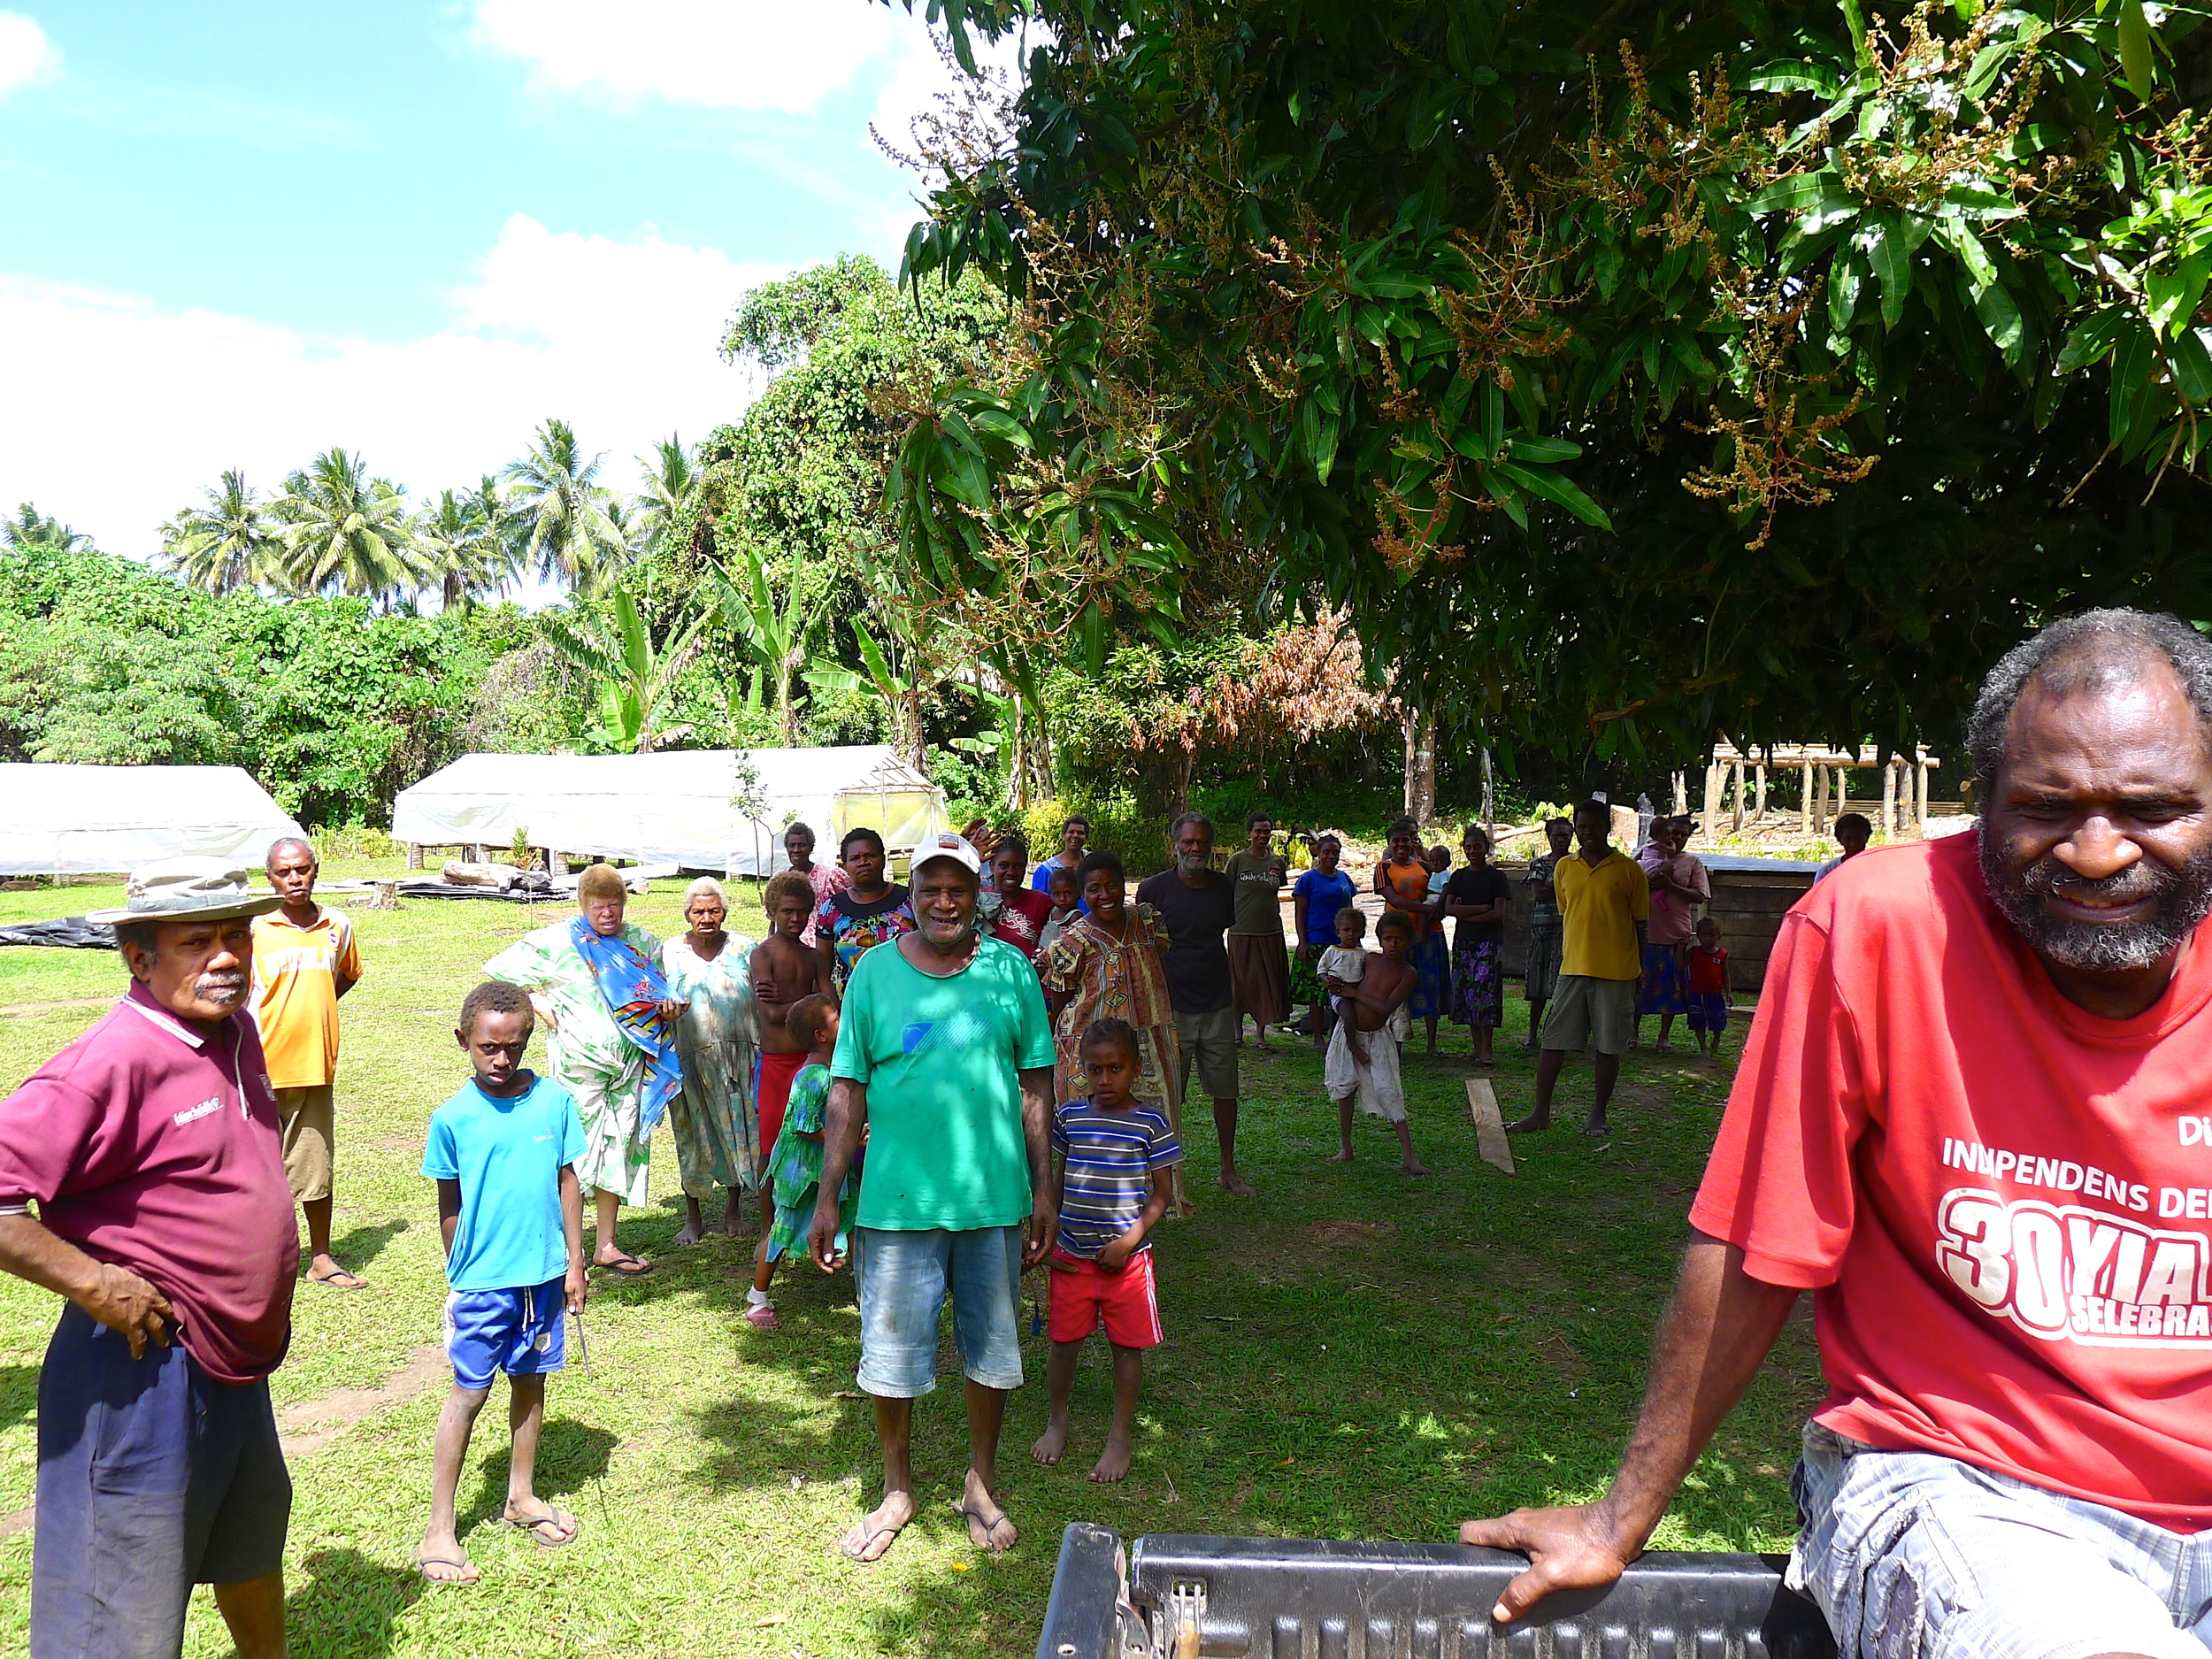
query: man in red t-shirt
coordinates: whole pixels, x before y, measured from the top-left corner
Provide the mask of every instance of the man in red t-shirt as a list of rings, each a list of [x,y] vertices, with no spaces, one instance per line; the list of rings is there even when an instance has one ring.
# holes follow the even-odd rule
[[[1983,687],[1968,736],[1983,822],[1978,833],[1866,853],[1822,881],[1785,920],[1719,1138],[1690,1220],[1695,1231],[1622,1470],[1598,1502],[1467,1524],[1461,1540],[1530,1555],[1497,1609],[1509,1620],[1554,1588],[1608,1583],[1638,1554],[1701,1451],[1751,1380],[1801,1291],[1811,1289],[1829,1396],[1807,1428],[1796,1487],[1804,1520],[1790,1574],[1823,1608],[1844,1654],[2194,1656],[2212,1638],[2212,643],[2174,618],[2107,610],[2055,624],[2001,661]]]

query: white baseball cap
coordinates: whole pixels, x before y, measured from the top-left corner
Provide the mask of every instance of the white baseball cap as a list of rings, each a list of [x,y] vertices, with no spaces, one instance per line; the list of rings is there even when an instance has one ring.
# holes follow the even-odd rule
[[[910,868],[916,875],[926,863],[949,858],[979,879],[982,868],[982,859],[974,846],[964,837],[953,832],[942,832],[927,839],[916,848],[911,857]]]

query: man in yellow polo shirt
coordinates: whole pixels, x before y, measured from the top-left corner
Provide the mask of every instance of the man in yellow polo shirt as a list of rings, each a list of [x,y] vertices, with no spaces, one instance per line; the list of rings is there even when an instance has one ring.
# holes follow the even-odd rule
[[[318,904],[313,893],[319,865],[305,841],[288,837],[271,845],[265,863],[270,883],[283,902],[277,910],[257,918],[253,925],[253,975],[256,1013],[280,1125],[283,1156],[291,1192],[307,1217],[311,1248],[309,1280],[344,1290],[362,1287],[362,1279],[341,1267],[331,1255],[334,1074],[339,1046],[338,1001],[360,979],[362,968],[349,918]]]
[[[1606,1113],[1623,1055],[1633,1039],[1642,955],[1650,910],[1650,880],[1641,866],[1609,846],[1610,811],[1606,803],[1584,803],[1574,813],[1575,855],[1559,859],[1553,877],[1563,927],[1563,961],[1542,1035],[1533,1112],[1507,1127],[1513,1133],[1540,1131],[1550,1127],[1552,1094],[1568,1054],[1594,1042],[1595,1048],[1594,1104],[1584,1133],[1606,1133]]]

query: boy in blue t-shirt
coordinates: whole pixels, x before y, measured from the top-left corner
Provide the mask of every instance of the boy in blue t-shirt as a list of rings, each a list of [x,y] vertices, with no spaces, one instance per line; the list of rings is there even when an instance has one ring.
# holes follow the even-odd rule
[[[1143,1351],[1162,1340],[1148,1235],[1173,1202],[1173,1170],[1183,1156],[1166,1117],[1132,1095],[1141,1069],[1137,1033],[1125,1021],[1110,1018],[1094,1022],[1085,1033],[1081,1053],[1091,1095],[1056,1107],[1051,1133],[1059,1230],[1051,1258],[1048,1299],[1048,1428],[1032,1450],[1039,1462],[1056,1465],[1064,1453],[1070,1432],[1070,1402],[1080,1348],[1102,1322],[1113,1349],[1114,1418],[1103,1451],[1090,1477],[1094,1482],[1119,1481],[1130,1468],[1133,1418],[1141,1378]]]
[[[510,1377],[512,1440],[508,1493],[500,1524],[526,1529],[542,1548],[565,1546],[578,1535],[577,1518],[538,1499],[533,1488],[534,1461],[542,1423],[545,1375],[564,1365],[565,1310],[581,1314],[587,1294],[580,1190],[572,1165],[586,1149],[575,1104],[565,1090],[522,1065],[535,1019],[526,992],[512,984],[487,981],[467,995],[456,1034],[473,1066],[474,1079],[435,1110],[431,1121],[422,1173],[436,1180],[449,1286],[443,1325],[456,1381],[440,1417],[435,1444],[433,1510],[415,1564],[426,1580],[440,1584],[473,1584],[480,1577],[456,1536],[455,1495],[472,1427],[499,1371]]]

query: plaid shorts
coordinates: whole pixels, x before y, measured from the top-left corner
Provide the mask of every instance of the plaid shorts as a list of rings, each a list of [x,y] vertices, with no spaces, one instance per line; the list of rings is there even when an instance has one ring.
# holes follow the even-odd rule
[[[1803,1523],[1786,1580],[1820,1605],[1843,1655],[1884,1659],[2085,1659],[2109,1652],[2147,1655],[2151,1659],[2205,1659],[2212,1639],[2212,1610],[2204,1592],[2212,1580],[2212,1532],[2188,1535],[1936,1454],[1878,1450],[1809,1423],[1793,1485]]]

